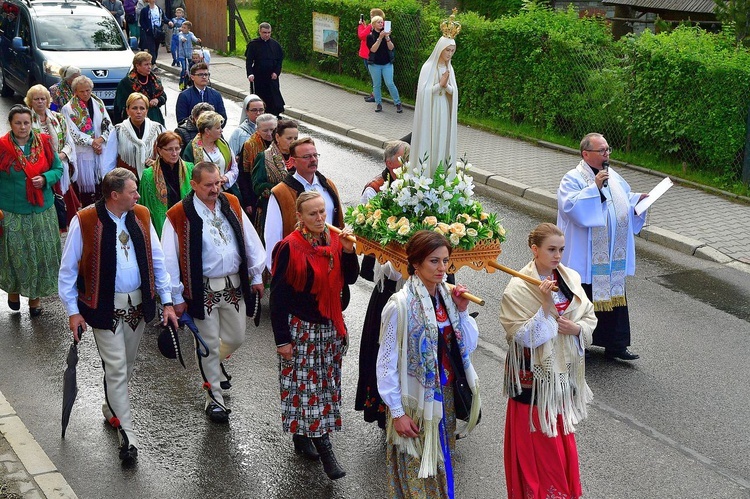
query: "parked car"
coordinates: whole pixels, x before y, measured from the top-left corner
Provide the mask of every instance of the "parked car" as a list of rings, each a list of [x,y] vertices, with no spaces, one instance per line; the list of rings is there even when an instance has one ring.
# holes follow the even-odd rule
[[[59,68],[65,65],[77,65],[94,83],[94,94],[103,100],[108,109],[112,110],[117,83],[130,71],[136,39],[128,39],[110,12],[95,0],[0,0],[0,95],[7,97],[16,92],[24,96],[30,87],[38,83],[48,87],[59,81]]]

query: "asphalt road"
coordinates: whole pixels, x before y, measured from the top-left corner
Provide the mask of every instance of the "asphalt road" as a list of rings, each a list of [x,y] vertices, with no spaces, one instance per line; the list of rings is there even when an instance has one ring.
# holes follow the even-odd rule
[[[61,441],[59,421],[63,369],[69,340],[66,316],[57,298],[44,299],[44,316],[31,322],[24,302],[21,313],[10,313],[4,292],[0,297],[0,389],[80,498],[111,498],[387,498],[383,433],[353,410],[360,331],[372,284],[361,280],[353,287],[352,301],[345,315],[353,343],[344,362],[344,430],[331,438],[348,476],[333,483],[326,478],[319,464],[303,461],[293,454],[290,438],[282,433],[278,407],[277,362],[268,315],[257,329],[249,322],[246,343],[227,364],[234,379],[228,402],[233,411],[230,425],[221,428],[206,421],[196,361],[187,357],[188,370],[160,356],[156,347],[156,329],[148,328],[142,344],[131,389],[136,428],[140,436],[139,462],[134,469],[122,469],[116,454],[117,437],[101,418],[102,370],[91,335],[81,343],[78,376],[80,391],[66,439]],[[750,498],[749,366],[749,276],[638,240],[638,271],[628,282],[634,349],[643,358],[633,363],[607,362],[596,348],[588,362],[587,377],[595,396],[588,418],[577,429],[584,494],[591,498]],[[473,359],[481,381],[484,409],[482,422],[470,437],[457,443],[457,496],[464,498],[505,498],[502,455],[505,402],[501,395],[501,373],[505,350],[503,334],[497,320],[498,303],[509,276],[461,270],[457,279],[487,301],[478,318],[481,340]],[[365,183],[383,169],[376,152],[305,127],[302,132],[316,137],[321,171],[337,183],[345,206],[356,202]],[[500,259],[505,265],[520,269],[531,257],[525,242],[529,230],[541,221],[554,221],[554,213],[509,197],[490,197],[477,193],[487,210],[499,213],[509,234]],[[228,105],[230,125],[238,123],[238,106]],[[13,100],[0,98],[0,116],[5,116]],[[170,103],[176,102],[175,84],[167,82]],[[183,347],[189,352],[190,341],[183,335]],[[175,126],[171,111],[167,123]]]

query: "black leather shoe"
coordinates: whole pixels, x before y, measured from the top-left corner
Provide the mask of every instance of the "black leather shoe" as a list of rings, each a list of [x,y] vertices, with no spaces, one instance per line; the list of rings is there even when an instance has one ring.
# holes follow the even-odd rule
[[[20,301],[15,302],[8,299],[7,303],[9,308],[14,311],[16,311],[20,310]]]
[[[634,360],[639,359],[639,355],[630,352],[627,348],[622,350],[617,351],[613,351],[605,350],[605,357],[610,360],[615,359],[630,361]]]
[[[29,310],[31,318],[40,316],[42,312],[42,308],[40,307],[30,307]]]
[[[374,95],[370,94],[369,96],[364,97],[364,101],[370,103],[376,102],[375,101]]]
[[[212,402],[205,410],[206,414],[211,421],[218,424],[224,424],[228,423],[229,419],[229,414],[227,411],[217,404]]]
[[[134,463],[137,457],[138,453],[136,446],[130,445],[129,448],[126,444],[120,447],[119,453],[119,457],[123,464],[130,464]]]
[[[295,434],[294,433],[293,438],[294,450],[296,454],[300,455],[310,460],[315,461],[319,460],[319,455],[312,441],[309,437],[303,435]]]
[[[227,371],[223,363],[224,362],[220,363],[220,368],[223,375],[226,379],[225,380],[220,382],[220,386],[222,390],[229,390],[232,386],[231,382],[232,377]]]

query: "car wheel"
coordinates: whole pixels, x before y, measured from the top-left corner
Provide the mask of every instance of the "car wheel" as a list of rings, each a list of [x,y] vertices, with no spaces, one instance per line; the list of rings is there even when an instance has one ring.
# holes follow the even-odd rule
[[[0,68],[0,96],[5,97],[9,97],[13,95],[15,91],[11,87],[7,85],[2,68]]]

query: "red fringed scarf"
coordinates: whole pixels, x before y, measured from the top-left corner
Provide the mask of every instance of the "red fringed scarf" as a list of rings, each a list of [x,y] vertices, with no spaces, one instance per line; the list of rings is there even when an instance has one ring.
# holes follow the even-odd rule
[[[322,316],[331,320],[339,336],[346,336],[346,330],[343,318],[341,300],[341,293],[344,284],[341,263],[341,256],[342,248],[337,235],[326,231],[328,238],[328,246],[313,247],[299,230],[295,230],[283,240],[290,246],[290,255],[289,262],[286,272],[286,279],[290,286],[297,292],[304,292],[308,277],[308,267],[313,270],[313,280],[310,292],[316,299],[318,303],[318,310]],[[275,267],[272,273],[276,273]]]
[[[10,133],[0,137],[0,171],[8,172],[12,166],[17,172],[23,170],[26,175],[26,196],[29,203],[36,206],[44,206],[43,190],[35,188],[32,184],[31,179],[49,170],[54,159],[54,155],[51,142],[49,137],[32,131],[30,139],[30,153],[28,157],[24,155],[23,148],[19,147],[12,138]]]

